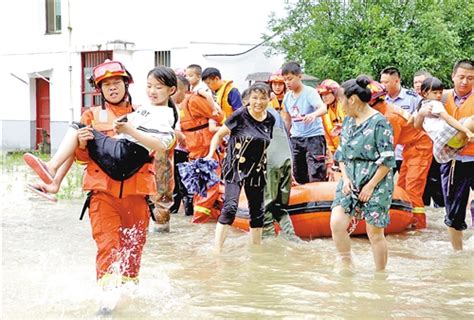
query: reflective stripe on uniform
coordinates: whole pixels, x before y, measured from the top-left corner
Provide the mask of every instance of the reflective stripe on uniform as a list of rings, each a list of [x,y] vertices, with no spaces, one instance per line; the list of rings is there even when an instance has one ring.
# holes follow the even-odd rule
[[[415,207],[412,209],[412,213],[424,214],[425,212],[425,208],[423,207]]]
[[[211,210],[207,208],[200,206],[194,206],[194,210],[195,212],[199,212],[205,214],[209,216],[211,216]]]
[[[122,284],[132,282],[135,284],[138,284],[139,282],[139,277],[131,277],[122,275]]]

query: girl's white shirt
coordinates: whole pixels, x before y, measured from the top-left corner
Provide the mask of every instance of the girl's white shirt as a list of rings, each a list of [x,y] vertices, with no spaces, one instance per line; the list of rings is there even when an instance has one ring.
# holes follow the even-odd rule
[[[128,121],[134,128],[152,137],[157,138],[162,142],[167,150],[174,144],[175,138],[175,133],[173,128],[174,118],[173,110],[170,107],[166,106],[143,105],[138,107],[135,111],[127,115]],[[122,138],[136,143],[146,148],[146,147],[130,135],[122,133],[116,136],[118,139]]]
[[[444,105],[440,101],[434,100],[424,100],[422,103],[422,107],[428,105],[428,104],[432,106],[432,111],[430,115],[425,116],[423,123],[423,128],[428,135],[433,141],[438,134],[443,130],[446,122],[443,118],[440,117],[440,113],[446,112]]]

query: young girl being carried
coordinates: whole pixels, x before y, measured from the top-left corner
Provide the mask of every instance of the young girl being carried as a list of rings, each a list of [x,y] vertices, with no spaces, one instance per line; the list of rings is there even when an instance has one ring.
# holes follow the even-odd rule
[[[459,150],[463,148],[468,142],[474,140],[474,116],[472,116],[458,120],[448,114],[441,100],[444,88],[442,83],[437,77],[429,77],[422,82],[421,89],[421,94],[423,98],[420,102],[415,113],[410,120],[416,128],[424,127],[423,128],[433,141],[433,154],[437,162],[441,163],[445,163],[454,159]]]
[[[74,153],[77,147],[83,149],[87,148],[90,156],[108,176],[115,180],[122,181],[127,179],[134,175],[144,164],[153,161],[149,151],[159,151],[166,150],[174,145],[175,139],[174,127],[178,119],[176,110],[170,97],[176,90],[176,77],[173,70],[166,67],[161,66],[155,68],[149,72],[147,80],[147,94],[150,100],[150,105],[140,106],[132,113],[118,119],[114,123],[114,129],[118,135],[110,137],[99,131],[88,127],[91,134],[87,144],[80,143],[78,137],[78,130],[87,126],[77,122],[72,123],[55,154],[49,161],[45,162],[29,153],[24,154],[24,160],[38,175],[47,184],[52,183],[56,172]]]

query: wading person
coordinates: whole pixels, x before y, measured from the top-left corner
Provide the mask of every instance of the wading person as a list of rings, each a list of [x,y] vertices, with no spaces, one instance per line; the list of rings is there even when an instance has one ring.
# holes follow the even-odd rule
[[[137,172],[127,179],[120,181],[112,178],[94,161],[89,156],[88,148],[76,148],[76,158],[86,165],[83,181],[83,190],[90,191],[84,210],[88,207],[92,230],[92,234],[97,246],[96,266],[97,280],[104,293],[100,302],[102,311],[109,311],[115,307],[116,300],[111,300],[108,293],[126,283],[138,283],[142,251],[145,243],[149,220],[150,212],[146,197],[150,195],[156,194],[155,172],[153,162],[145,163]],[[89,108],[82,116],[81,123],[110,136],[114,135],[115,120],[133,112],[133,108],[128,91],[128,85],[132,82],[132,78],[119,61],[107,61],[93,68],[92,82],[101,91],[103,106]],[[167,73],[158,78],[153,72],[148,77],[147,91],[151,104],[158,106],[169,106],[169,97],[175,90],[168,81]],[[84,145],[95,138],[89,127],[78,129],[78,145]],[[54,180],[61,178],[57,172],[54,176]]]
[[[406,191],[410,199],[413,209],[414,219],[414,226],[418,229],[426,228],[427,224],[423,199],[423,195],[432,158],[432,151],[433,145],[427,134],[422,130],[413,127],[410,122],[411,114],[395,105],[386,102],[387,93],[383,85],[375,81],[371,81],[368,87],[371,91],[372,97],[369,103],[370,106],[384,115],[392,126],[394,137],[393,144],[403,146],[402,153],[403,161],[401,164],[397,185]]]
[[[270,142],[275,119],[266,109],[270,101],[270,88],[265,83],[256,83],[249,88],[249,105],[234,112],[214,136],[212,140],[207,158],[212,159],[218,146],[226,135],[230,135],[225,157],[223,163],[223,177],[225,185],[224,205],[218,220],[215,233],[215,250],[218,254],[222,249],[228,229],[234,221],[238,206],[240,191],[244,188],[248,202],[250,218],[250,239],[253,244],[261,244],[264,215],[264,189],[266,181],[266,150]]]
[[[211,102],[202,96],[193,92],[189,92],[189,83],[186,78],[178,77],[178,86],[187,92],[184,99],[180,105],[180,113],[181,117],[180,122],[181,130],[185,137],[186,142],[186,146],[189,152],[189,160],[194,160],[208,156],[211,140],[214,134],[209,129],[208,121],[212,120],[218,123],[222,122],[224,118],[224,114],[221,110],[217,110],[217,114],[214,116],[215,110]],[[216,204],[219,199],[219,183],[207,189],[206,196],[198,194],[193,195],[192,220],[195,223],[203,223],[217,219],[220,213],[220,209]],[[219,157],[216,151],[211,158],[219,162]],[[220,176],[221,170],[220,163],[215,173]]]
[[[339,97],[346,115],[341,132],[341,142],[335,154],[335,158],[339,161],[342,177],[337,186],[335,198],[332,205],[332,211],[330,224],[333,238],[338,252],[345,266],[351,266],[351,247],[350,236],[347,230],[352,218],[365,220],[368,237],[372,247],[376,271],[383,271],[387,265],[388,251],[383,229],[389,224],[389,212],[394,186],[392,169],[395,165],[392,128],[384,116],[372,108],[367,104],[371,99],[371,92],[368,86],[371,80],[366,76],[360,76],[356,79],[352,79],[343,83],[339,92]]]
[[[474,142],[470,142],[459,151],[454,160],[441,165],[441,174],[446,213],[445,222],[448,228],[448,233],[451,244],[454,250],[463,250],[463,230],[467,229],[466,218],[466,212],[469,198],[470,190],[474,188]],[[452,74],[452,79],[455,89],[448,93],[446,99],[445,106],[447,113],[459,121],[464,118],[468,118],[474,116],[474,95],[472,94],[474,82],[474,61],[467,59],[456,62],[454,66]]]

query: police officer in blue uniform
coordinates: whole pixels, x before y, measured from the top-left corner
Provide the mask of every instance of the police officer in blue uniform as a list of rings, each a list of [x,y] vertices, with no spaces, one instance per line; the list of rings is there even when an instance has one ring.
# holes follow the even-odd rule
[[[387,91],[387,95],[385,99],[386,102],[397,106],[409,112],[410,114],[414,112],[421,98],[415,91],[401,87],[401,74],[398,68],[392,66],[388,66],[381,71],[380,76],[380,83],[384,85]],[[401,166],[402,160],[402,146],[396,146],[395,152],[397,168],[395,169],[399,172]]]

